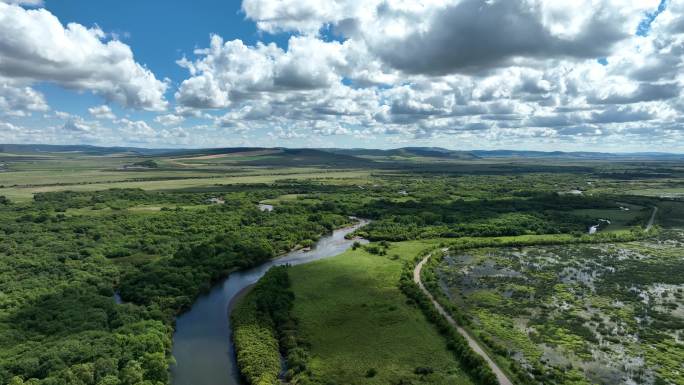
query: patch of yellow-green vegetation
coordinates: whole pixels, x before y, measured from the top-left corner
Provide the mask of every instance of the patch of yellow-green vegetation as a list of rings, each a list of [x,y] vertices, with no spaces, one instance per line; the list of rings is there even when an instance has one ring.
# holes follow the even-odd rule
[[[565,381],[564,379],[564,384],[571,385],[589,385],[594,383],[589,381],[588,381],[581,370],[575,367],[569,368],[564,371]]]
[[[278,339],[275,331],[271,325],[259,319],[255,294],[251,291],[237,306],[232,312],[233,322],[235,323],[233,339],[239,348],[237,352],[237,359],[242,375],[247,378],[255,385],[270,385],[278,382],[277,378],[280,367],[280,359]]]
[[[142,206],[138,206],[132,207],[128,209],[129,211],[138,212],[156,212],[161,211],[162,207],[163,206],[152,206],[144,205]],[[207,207],[206,205],[202,207]],[[193,206],[189,206],[187,207],[191,207]]]
[[[102,216],[110,214],[113,212],[119,211],[120,212],[124,210],[132,213],[149,214],[156,213],[165,209],[170,209],[172,210],[178,208],[185,210],[199,210],[208,208],[211,205],[174,205],[172,204],[167,206],[153,205],[143,205],[121,208],[107,206],[103,204],[95,204],[97,205],[80,208],[68,208],[65,212],[66,215],[73,216]]]
[[[621,229],[619,230],[609,231],[592,235],[583,235],[579,237],[571,234],[532,234],[516,236],[482,237],[463,237],[447,240],[448,246],[453,250],[479,248],[513,247],[523,245],[527,246],[540,245],[551,245],[581,243],[593,243],[606,242],[616,240],[632,239],[641,234],[634,233],[629,229]],[[480,261],[488,259],[488,257],[484,256],[476,260]]]
[[[681,359],[684,357],[684,344],[678,342],[671,338],[668,338],[652,346],[646,346],[644,349],[647,363],[657,368],[658,376],[669,383],[680,385],[684,385],[684,360]]]
[[[295,296],[294,315],[299,319],[302,336],[311,344],[310,351],[312,359],[310,366],[317,376],[326,379],[329,384],[351,385],[358,384],[388,384],[404,382],[453,385],[471,383],[452,353],[448,351],[442,338],[417,308],[406,304],[406,298],[399,290],[398,285],[403,263],[412,258],[425,248],[436,245],[437,241],[415,241],[392,244],[385,256],[370,254],[361,248],[350,250],[340,256],[290,268],[290,275]],[[415,373],[417,368],[429,368],[434,373],[421,375]]]
[[[576,299],[576,297],[570,289],[569,291],[571,285],[565,284],[556,284],[553,288],[553,296],[559,301],[564,302],[568,304],[573,304]]]
[[[537,325],[538,330],[545,335],[546,340],[549,344],[557,346],[566,352],[574,354],[583,359],[590,360],[592,357],[590,353],[587,349],[585,340],[581,337],[571,332],[565,328],[551,324]]]
[[[471,293],[468,297],[469,301],[474,303],[479,306],[490,307],[499,306],[503,304],[505,300],[500,294],[493,290],[478,290]]]
[[[279,196],[275,198],[263,200],[261,203],[274,205],[280,203],[285,202],[289,202],[297,200],[306,198],[306,195],[302,194],[285,194]]]
[[[70,208],[66,209],[65,214],[69,216],[101,216],[109,214],[113,211],[110,207],[96,207],[90,206],[92,207],[76,208]]]
[[[535,293],[535,289],[533,287],[520,284],[512,283],[506,284],[505,290],[510,291],[513,297],[527,297],[530,295]]]
[[[162,210],[166,208],[170,209],[174,209],[179,208],[185,210],[197,210],[206,209],[212,205],[179,205],[181,206],[175,205],[164,206],[144,205],[140,205],[142,206],[137,206],[129,208],[128,210],[134,212],[157,212]]]
[[[633,331],[637,326],[637,319],[636,321],[634,306],[630,304],[625,304],[621,306],[614,306],[605,312],[610,312],[611,316],[615,317],[621,322],[625,325],[630,327]]]
[[[602,309],[609,308],[611,305],[611,299],[607,297],[594,295],[594,296],[589,297],[587,300],[588,305],[595,308]]]
[[[531,341],[528,335],[516,325],[513,318],[500,315],[484,309],[478,309],[473,312],[476,315],[479,326],[489,334],[496,338],[498,343],[505,343],[508,347],[523,353],[526,359],[533,362],[539,360],[542,355],[541,349]]]
[[[618,321],[624,326],[628,326],[632,331],[637,327],[637,323],[635,315],[635,309],[633,304],[629,303],[617,302],[609,297],[604,295],[590,295],[585,301],[585,308],[587,311],[586,315],[592,314],[588,312],[590,310],[594,313],[602,313],[610,319]]]
[[[633,195],[638,195],[652,197],[669,197],[673,198],[680,197],[684,197],[684,188],[646,188],[642,189],[630,190],[625,193]]]

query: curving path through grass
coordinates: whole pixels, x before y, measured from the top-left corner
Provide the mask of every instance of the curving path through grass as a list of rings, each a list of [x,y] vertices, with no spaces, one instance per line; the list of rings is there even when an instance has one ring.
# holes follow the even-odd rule
[[[503,371],[488,355],[475,339],[471,337],[469,333],[463,328],[458,325],[455,321],[434,298],[430,292],[426,289],[421,280],[421,273],[423,265],[427,262],[431,255],[428,255],[415,266],[413,274],[414,282],[418,284],[423,293],[428,297],[436,309],[466,340],[470,348],[484,359],[490,367],[501,385],[513,385],[513,382],[507,377]]]

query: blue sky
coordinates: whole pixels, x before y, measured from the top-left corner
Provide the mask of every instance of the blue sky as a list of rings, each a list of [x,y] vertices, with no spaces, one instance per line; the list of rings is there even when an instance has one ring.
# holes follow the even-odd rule
[[[178,83],[186,77],[187,71],[177,65],[174,61],[191,54],[195,48],[206,47],[210,34],[240,39],[249,44],[254,44],[258,41],[273,42],[283,45],[287,43],[287,34],[269,34],[259,33],[253,22],[246,20],[238,1],[212,0],[175,1],[152,0],[148,1],[121,0],[77,1],[76,0],[48,1],[46,7],[62,21],[76,22],[88,26],[98,25],[102,30],[119,35],[120,39],[132,48],[138,61],[145,64],[160,78],[167,77]]]
[[[658,7],[654,11],[646,12],[642,20],[639,24],[637,28],[636,35],[641,36],[646,36],[649,34],[652,24],[655,20],[667,7],[667,0],[660,0]]]
[[[439,146],[457,149],[496,148],[551,150],[650,151],[683,152],[684,129],[681,70],[684,48],[683,5],[665,0],[581,0],[564,4],[550,0],[455,0],[406,2],[398,0],[332,0],[154,1],[0,0],[0,142],[78,143],[161,147],[268,146],[313,147],[369,147],[386,148],[413,145]]]
[[[283,45],[287,43],[286,34],[274,35],[259,33],[252,22],[247,21],[240,9],[239,2],[215,0],[171,1],[102,0],[98,1],[67,1],[47,1],[45,6],[63,22],[75,22],[88,27],[97,26],[108,33],[113,34],[132,48],[137,61],[145,65],[160,78],[169,78],[175,86],[187,77],[187,70],[177,65],[176,61],[185,56],[192,56],[194,48],[207,46],[210,34],[216,34],[240,39],[251,44],[261,41],[273,41]],[[87,113],[87,108],[102,102],[99,97],[88,93],[79,94],[61,87],[45,83],[39,87],[46,95],[52,106],[60,110],[73,113]],[[134,115],[143,117],[147,115],[138,111],[129,111]],[[173,96],[173,89],[169,89],[168,95]]]

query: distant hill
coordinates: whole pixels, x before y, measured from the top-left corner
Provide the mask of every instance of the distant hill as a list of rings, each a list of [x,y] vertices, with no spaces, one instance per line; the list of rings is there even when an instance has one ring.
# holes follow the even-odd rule
[[[249,153],[272,150],[281,150],[278,148],[254,147],[227,147],[223,148],[213,148],[191,149],[167,149],[157,154],[164,156],[180,156],[187,157],[213,155],[223,155],[221,154],[229,155],[233,154],[237,155],[242,152]]]
[[[87,145],[55,145],[33,144],[0,144],[0,153],[29,154],[66,153],[80,153],[90,155],[107,155],[127,153],[142,155],[154,155],[166,153],[175,150],[167,149],[154,149],[130,147],[102,147]]]
[[[281,152],[267,156],[262,159],[257,159],[242,163],[248,165],[262,165],[267,166],[271,165],[278,166],[308,166],[339,167],[361,167],[368,166],[375,163],[375,161],[346,154],[337,153],[315,149],[292,149],[282,148]]]
[[[684,154],[679,154],[652,152],[618,153],[592,152],[572,152],[554,151],[550,152],[540,151],[497,150],[473,150],[472,153],[482,158],[546,158],[569,159],[605,160],[610,159],[619,159],[626,160],[630,159],[639,160],[657,159],[660,160],[680,160],[684,159]]]
[[[465,151],[451,150],[438,147],[406,147],[394,149],[373,149],[355,148],[351,149],[335,148],[303,149],[252,147],[236,147],[193,149],[145,148],[135,147],[103,147],[88,145],[5,144],[0,144],[0,153],[39,155],[53,153],[78,153],[96,156],[103,156],[120,154],[125,155],[174,157],[181,156],[196,156],[261,152],[272,152],[260,159],[247,161],[251,164],[267,165],[279,161],[281,165],[326,165],[361,166],[374,163],[372,158],[434,158],[458,160],[473,160],[485,158],[510,158],[533,159],[540,158],[582,160],[684,160],[684,154],[653,152],[642,152],[628,153],[541,151],[509,150],[481,150]]]
[[[450,150],[438,147],[405,147],[403,148],[385,150],[375,149],[322,149],[323,151],[327,151],[339,154],[344,154],[354,156],[396,157],[423,157],[440,158],[455,159],[470,160],[480,158],[471,152]]]

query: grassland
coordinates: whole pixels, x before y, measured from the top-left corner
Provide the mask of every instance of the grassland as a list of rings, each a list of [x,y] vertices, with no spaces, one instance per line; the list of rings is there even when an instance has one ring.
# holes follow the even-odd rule
[[[370,171],[360,170],[346,170],[336,171],[312,169],[305,172],[297,173],[267,170],[262,170],[250,175],[215,175],[211,177],[205,177],[194,174],[179,175],[175,172],[165,173],[155,173],[150,175],[122,173],[113,176],[96,174],[89,172],[79,172],[74,175],[69,174],[63,179],[67,182],[53,182],[54,178],[61,178],[49,172],[37,174],[26,173],[21,177],[38,182],[28,186],[13,186],[0,188],[0,194],[14,201],[23,202],[30,200],[36,193],[67,190],[72,191],[96,191],[117,188],[137,188],[154,191],[176,191],[186,189],[196,189],[208,188],[219,185],[263,183],[272,183],[279,180],[293,179],[300,180],[348,180],[349,183],[362,182],[370,175]],[[0,174],[0,185],[8,186],[17,180],[9,173]],[[144,177],[152,179],[137,181],[132,179]],[[108,178],[121,179],[113,181]],[[160,180],[154,178],[168,178]]]
[[[315,374],[328,380],[328,384],[404,384],[415,383],[438,384],[469,384],[470,382],[452,354],[446,349],[445,342],[418,309],[406,303],[406,298],[399,290],[397,285],[404,261],[409,260],[426,247],[434,245],[436,241],[392,243],[386,256],[370,254],[362,248],[351,250],[339,256],[309,264],[292,267],[290,273],[295,298],[294,315],[299,319],[301,332],[310,345],[311,367]],[[432,369],[432,374],[422,375],[416,374],[416,368]]]
[[[220,185],[266,183],[287,179],[300,180],[329,180],[334,183],[365,183],[372,172],[369,168],[353,167],[358,165],[350,164],[331,167],[336,159],[326,159],[317,153],[300,155],[283,155],[283,149],[212,154],[192,153],[182,156],[169,155],[152,157],[126,153],[103,156],[94,156],[81,153],[0,154],[0,195],[17,202],[28,202],[35,193],[58,191],[96,191],[114,188],[139,188],[152,191],[171,191],[187,189],[195,191]],[[152,168],[132,167],[138,163],[152,160],[157,166]],[[292,158],[307,159],[298,166]],[[283,165],[283,161],[295,164]]]
[[[661,225],[667,227],[680,228],[684,228],[684,206],[680,202],[674,201],[663,201],[658,204],[660,209],[657,214],[657,218],[656,222]]]
[[[648,219],[648,215],[652,212],[652,208],[634,205],[625,204],[611,209],[582,209],[574,210],[574,214],[587,216],[595,219],[602,230],[619,230],[638,225],[644,225]]]
[[[644,189],[630,190],[629,193],[635,195],[639,195],[655,197],[664,197],[677,198],[684,197],[684,188],[642,188]]]

